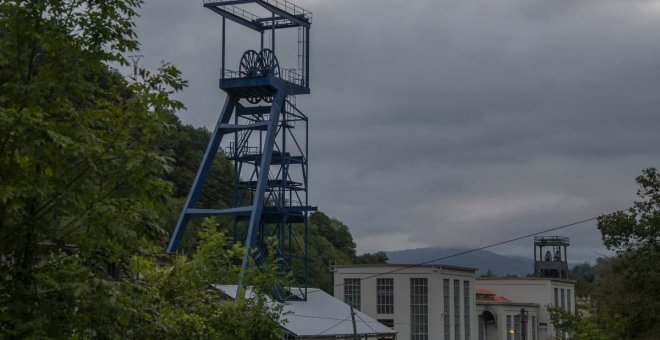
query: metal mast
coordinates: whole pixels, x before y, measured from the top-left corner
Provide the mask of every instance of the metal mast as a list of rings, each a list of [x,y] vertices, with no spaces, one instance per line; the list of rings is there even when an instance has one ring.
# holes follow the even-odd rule
[[[209,216],[231,216],[234,242],[244,242],[245,249],[238,287],[242,287],[246,271],[251,259],[256,266],[262,265],[268,249],[265,238],[277,237],[277,257],[280,272],[296,271],[303,282],[297,282],[298,290],[294,292],[290,287],[275,287],[274,294],[277,299],[307,299],[307,260],[308,212],[317,209],[308,204],[308,117],[295,106],[295,95],[309,94],[309,33],[312,17],[311,13],[286,0],[204,0],[204,6],[222,17],[222,69],[219,87],[228,95],[167,248],[168,253],[176,252],[190,218]],[[196,205],[214,159],[221,147],[223,141],[225,146],[224,155],[234,166],[231,206],[217,209],[198,209]],[[227,70],[225,62],[226,48],[225,23],[227,19],[257,32],[259,50],[246,50],[237,64],[237,70]],[[275,30],[298,28],[297,69],[282,69],[275,53]],[[270,34],[270,48],[264,48],[264,33]],[[262,15],[253,14],[248,9],[262,11]]]

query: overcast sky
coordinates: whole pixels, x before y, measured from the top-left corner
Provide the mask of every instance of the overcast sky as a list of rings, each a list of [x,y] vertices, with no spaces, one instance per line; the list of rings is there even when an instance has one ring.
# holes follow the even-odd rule
[[[310,116],[310,198],[322,211],[349,224],[360,253],[431,246],[476,247],[631,206],[636,190],[634,179],[643,168],[660,165],[660,0],[298,0],[298,4],[314,12],[311,52],[311,96],[298,96],[299,107]],[[155,68],[160,60],[172,61],[191,84],[180,96],[189,110],[179,113],[183,122],[197,126],[213,127],[225,98],[218,88],[221,17],[202,7],[201,1],[147,0],[137,24],[144,56],[141,66]],[[554,234],[572,237],[568,260],[575,263],[605,254],[595,223],[586,223]],[[240,54],[247,48],[258,48],[255,34],[228,21],[228,68],[238,64]],[[502,254],[532,255],[532,241],[528,239],[491,249]],[[275,41],[284,43],[291,37],[279,33]]]

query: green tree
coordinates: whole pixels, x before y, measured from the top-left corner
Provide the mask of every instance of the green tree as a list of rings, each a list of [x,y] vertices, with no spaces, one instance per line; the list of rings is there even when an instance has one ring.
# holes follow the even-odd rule
[[[126,64],[122,54],[137,48],[132,21],[138,1],[35,1],[2,2],[0,20],[0,139],[0,249],[1,253],[0,323],[2,331],[17,337],[41,337],[49,334],[72,335],[91,329],[112,334],[119,306],[116,300],[120,290],[107,270],[108,265],[119,263],[137,250],[153,249],[153,241],[162,239],[163,231],[159,224],[161,202],[169,193],[170,187],[162,178],[168,167],[167,160],[157,149],[156,138],[169,130],[163,115],[181,108],[182,104],[169,98],[170,92],[182,89],[185,84],[175,68],[165,64],[157,73],[141,72],[141,80],[129,83],[106,65],[113,63]]]
[[[660,177],[654,168],[644,170],[636,180],[639,186],[637,195],[640,199],[627,211],[601,216],[598,221],[598,227],[602,234],[604,244],[610,249],[617,252],[617,256],[604,263],[599,272],[600,278],[597,283],[595,300],[596,313],[602,316],[601,327],[618,338],[651,338],[660,333],[660,324],[658,317],[660,302],[657,298],[657,290],[660,285],[660,256],[658,245],[660,238]]]
[[[174,185],[173,197],[186,198],[210,138],[211,133],[205,128],[197,128],[190,125],[184,125],[176,115],[171,114],[169,118],[172,128],[171,132],[160,139],[160,147],[172,157],[172,171],[164,177]],[[220,155],[214,158],[214,162],[199,200],[199,207],[224,207],[230,205],[233,168],[230,162]]]
[[[172,161],[177,156],[162,142],[177,132],[172,114],[184,106],[170,95],[187,85],[176,68],[165,63],[155,74],[141,69],[136,79],[128,81],[107,65],[126,65],[124,53],[134,53],[138,45],[132,20],[141,4],[139,0],[17,0],[0,2],[0,338],[128,338],[160,336],[166,338],[214,337],[233,339],[278,337],[277,309],[266,308],[266,297],[222,303],[204,292],[209,283],[234,282],[235,266],[229,264],[221,236],[207,232],[203,236],[204,243],[190,260],[177,256],[171,265],[157,268],[152,256],[162,251],[168,233],[162,226],[172,207]],[[273,280],[273,271],[251,276],[255,289]]]
[[[123,292],[122,296],[133,313],[125,313],[123,317],[127,326],[122,335],[132,338],[183,338],[226,339],[280,339],[282,332],[280,325],[284,318],[283,305],[267,298],[267,293],[282,280],[276,272],[277,261],[271,257],[259,270],[252,266],[245,283],[250,286],[252,295],[239,294],[239,298],[235,301],[225,296],[219,290],[209,289],[211,284],[220,282],[235,283],[241,266],[236,265],[236,260],[241,258],[243,251],[239,245],[230,245],[227,238],[215,228],[215,220],[210,219],[203,223],[200,233],[200,242],[190,259],[181,255],[171,258],[171,265],[156,266],[157,259],[152,256],[135,256],[131,259],[127,274],[130,285],[123,285],[127,290]]]
[[[372,254],[371,253],[367,253],[357,256],[356,260],[355,261],[356,264],[386,264],[388,260],[388,257],[386,253],[382,251],[379,251]]]
[[[310,215],[310,224],[313,224],[321,236],[328,240],[336,249],[352,259],[356,256],[355,250],[356,246],[347,225],[335,218],[331,218],[322,212],[315,212]]]
[[[173,184],[173,198],[167,202],[169,213],[165,214],[165,224],[169,233],[173,230],[198,168],[210,138],[210,132],[205,128],[197,128],[190,125],[184,125],[175,114],[170,114],[169,120],[171,128],[168,134],[162,135],[159,139],[159,144],[164,154],[171,159],[172,170],[165,175],[165,179]],[[233,167],[222,155],[218,155],[214,161],[199,199],[197,206],[201,208],[225,208],[230,206],[232,189]],[[197,245],[200,225],[200,219],[193,219],[189,223],[181,244],[180,250],[186,253],[191,253]],[[231,217],[218,218],[218,223],[222,226],[227,227],[231,225]]]
[[[618,339],[617,337],[607,333],[601,328],[597,319],[597,315],[591,315],[587,317],[583,317],[578,314],[571,313],[562,308],[549,305],[546,308],[549,314],[551,322],[560,333],[567,333],[570,335],[570,339],[581,340],[613,340]]]
[[[489,269],[484,273],[480,275],[480,278],[493,278],[498,277]]]
[[[571,269],[570,276],[572,279],[576,280],[575,287],[575,295],[589,295],[593,294],[593,288],[594,282],[596,278],[597,272],[597,266],[592,266],[590,263],[586,262],[576,266]]]

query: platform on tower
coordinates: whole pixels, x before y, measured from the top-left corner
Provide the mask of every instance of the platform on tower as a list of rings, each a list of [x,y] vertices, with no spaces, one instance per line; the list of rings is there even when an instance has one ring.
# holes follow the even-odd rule
[[[304,79],[299,75],[292,71],[284,70],[280,76],[271,75],[251,77],[241,77],[238,72],[230,70],[225,70],[224,78],[220,79],[219,88],[230,94],[236,95],[242,98],[249,97],[263,97],[274,96],[278,89],[286,89],[288,95],[293,95],[310,94],[310,89],[304,85]]]
[[[204,7],[208,8],[213,11],[229,19],[254,30],[261,32],[265,30],[296,27],[304,27],[309,28],[312,21],[312,13],[309,11],[287,0],[204,0]],[[250,7],[256,5],[272,15],[263,15],[255,14],[256,10]]]

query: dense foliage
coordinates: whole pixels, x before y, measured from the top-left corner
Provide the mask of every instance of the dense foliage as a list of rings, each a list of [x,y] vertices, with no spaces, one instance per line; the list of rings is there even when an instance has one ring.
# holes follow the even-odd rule
[[[596,292],[596,314],[609,316],[602,325],[606,332],[620,338],[651,338],[660,333],[660,322],[658,314],[660,310],[660,302],[657,298],[657,290],[660,284],[660,177],[655,168],[645,169],[636,180],[639,186],[637,193],[639,200],[627,211],[599,217],[598,226],[602,233],[604,245],[618,253],[601,271],[602,280]]]
[[[175,113],[184,106],[170,96],[187,85],[176,68],[166,63],[156,72],[140,70],[128,80],[108,65],[127,65],[124,55],[137,52],[138,43],[132,21],[142,1],[138,0],[18,0],[0,2],[0,338],[170,338],[277,339],[280,335],[281,306],[269,302],[265,294],[282,279],[271,266],[277,261],[267,261],[263,270],[249,272],[247,281],[256,294],[250,299],[223,300],[217,290],[207,289],[211,283],[236,283],[240,246],[232,245],[215,226],[228,224],[223,220],[194,221],[184,241],[184,255],[164,258],[161,254],[210,136],[207,130],[181,124]],[[347,225],[316,212],[310,224],[311,282],[330,291],[331,279],[326,262],[350,263],[360,261]],[[232,166],[218,156],[200,200],[200,206],[225,206],[229,204]],[[377,254],[362,260],[382,261],[384,256]]]
[[[242,248],[237,245],[230,246],[229,241],[225,235],[215,230],[215,220],[207,219],[200,231],[199,245],[190,259],[184,256],[177,256],[170,259],[171,265],[156,266],[158,258],[143,256],[133,256],[129,263],[126,281],[131,284],[124,285],[121,297],[132,309],[122,311],[122,319],[130,322],[122,332],[122,336],[134,338],[187,338],[222,339],[279,339],[281,335],[280,320],[286,316],[282,314],[282,305],[269,300],[266,295],[274,285],[280,281],[276,269],[277,262],[270,258],[260,270],[253,266],[248,275],[248,283],[258,294],[246,299],[241,295],[237,301],[227,299],[220,291],[211,288],[209,284],[218,282],[233,283],[237,280],[240,267],[234,264],[243,254]]]
[[[210,138],[210,132],[204,128],[196,128],[192,126],[182,124],[177,115],[171,114],[169,118],[171,125],[169,133],[160,137],[158,142],[163,154],[171,160],[172,170],[166,174],[164,178],[173,185],[172,198],[166,202],[168,212],[165,216],[168,234],[176,222],[189,190]],[[230,205],[233,169],[230,163],[219,154],[214,160],[205,185],[201,193],[197,206],[203,208],[224,208]],[[189,253],[194,250],[198,242],[198,236],[201,222],[197,219],[192,219],[188,226],[180,248],[183,252]],[[219,224],[226,227],[226,232],[231,222],[231,217],[217,219]]]
[[[169,96],[186,85],[175,68],[165,63],[155,74],[141,69],[135,78],[128,81],[108,65],[126,65],[124,54],[134,52],[138,46],[132,20],[141,2],[137,0],[18,0],[0,2],[0,338],[132,338],[143,337],[182,338],[200,337],[227,338],[278,338],[278,308],[268,308],[261,292],[253,298],[221,303],[205,290],[209,283],[235,282],[233,255],[241,249],[229,247],[222,235],[209,231],[203,233],[194,256],[157,261],[169,232],[168,218],[177,199],[171,182],[177,182],[172,167],[188,161],[185,142],[178,132],[185,129],[172,115],[184,106]],[[250,275],[252,286],[275,279],[266,272]],[[183,142],[177,146],[163,142],[174,137]]]
[[[573,339],[651,339],[660,334],[660,324],[658,314],[660,307],[657,290],[660,285],[660,255],[659,251],[660,231],[660,177],[655,168],[645,169],[636,180],[639,186],[637,194],[640,199],[627,211],[601,216],[598,221],[604,244],[611,250],[616,251],[616,256],[600,259],[594,267],[587,264],[575,267],[572,272],[574,278],[577,278],[576,293],[590,296],[593,304],[585,306],[578,316],[568,315],[560,310],[551,310],[554,322],[562,329],[570,333]]]

